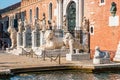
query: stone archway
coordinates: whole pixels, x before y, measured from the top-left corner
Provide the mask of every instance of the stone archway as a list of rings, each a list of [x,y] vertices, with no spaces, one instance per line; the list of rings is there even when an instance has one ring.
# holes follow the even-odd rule
[[[72,34],[74,34],[74,32],[76,24],[76,3],[73,1],[71,1],[68,5],[67,10],[66,8],[66,13],[67,17],[66,15],[67,19],[67,23],[68,31]]]

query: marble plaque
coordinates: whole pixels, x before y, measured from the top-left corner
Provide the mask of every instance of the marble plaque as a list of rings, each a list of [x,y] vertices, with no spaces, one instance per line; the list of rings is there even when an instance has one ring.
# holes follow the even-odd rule
[[[119,26],[119,16],[110,16],[109,19],[109,26]]]

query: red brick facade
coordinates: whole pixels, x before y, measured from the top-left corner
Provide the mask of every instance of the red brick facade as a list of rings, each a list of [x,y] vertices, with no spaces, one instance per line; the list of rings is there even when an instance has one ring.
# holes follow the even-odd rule
[[[111,16],[110,10],[111,6],[111,4],[113,1],[117,4],[116,7],[117,5],[117,10],[116,15],[119,16],[120,16],[120,1],[118,0],[105,0],[105,3],[102,5],[100,5],[100,0],[85,0],[84,3],[85,6],[84,11],[85,14],[84,15],[88,17],[90,21],[90,26],[91,24],[94,25],[94,34],[90,36],[90,47],[91,53],[94,53],[94,50],[95,46],[99,46],[101,50],[107,50],[111,52],[111,56],[113,57],[115,52],[117,48],[118,42],[120,41],[120,24],[119,25],[119,26],[109,26],[109,16]],[[120,22],[120,20],[119,18],[119,24]]]
[[[90,25],[94,26],[93,30],[93,34],[90,35],[90,51],[92,55],[93,55],[95,47],[95,46],[99,46],[101,50],[105,50],[110,51],[111,57],[113,57],[116,51],[118,43],[120,40],[120,18],[119,21],[119,25],[117,26],[109,26],[109,18],[111,15],[110,11],[111,5],[112,2],[114,1],[116,4],[117,9],[116,14],[116,16],[120,16],[120,1],[118,0],[103,0],[106,2],[102,3],[102,5],[100,1],[104,1],[102,0],[84,0],[84,16],[88,18],[90,23]],[[21,5],[21,13],[25,11],[24,16],[27,20],[29,23],[30,21],[30,10],[32,10],[32,23],[35,18],[36,14],[36,10],[38,7],[39,11],[38,13],[39,17],[37,17],[41,20],[43,16],[43,13],[45,13],[46,17],[46,21],[50,20],[49,19],[48,16],[49,18],[49,4],[52,3],[52,21],[57,21],[55,14],[57,6],[57,0],[22,0]],[[67,0],[65,1],[69,1],[71,0]],[[91,31],[91,28],[90,29]]]
[[[49,13],[48,15],[49,11],[49,4],[52,3],[52,21],[57,19],[56,18],[54,15],[54,11],[56,8],[57,4],[57,0],[22,0],[21,5],[21,12],[24,12],[25,10],[26,14],[26,18],[29,23],[30,15],[30,10],[32,10],[32,22],[35,18],[36,14],[36,8],[40,9],[39,10],[38,14],[39,12],[38,16],[39,15],[38,19],[39,17],[40,21],[43,17],[43,13],[45,13],[46,17],[46,22],[48,19],[48,17]]]

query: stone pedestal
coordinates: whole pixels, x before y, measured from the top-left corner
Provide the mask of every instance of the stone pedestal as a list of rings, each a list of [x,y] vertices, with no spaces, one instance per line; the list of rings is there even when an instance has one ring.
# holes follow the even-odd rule
[[[21,47],[22,46],[23,38],[22,33],[18,32],[17,35],[17,48]]]
[[[120,62],[120,42],[119,42],[116,53],[114,59],[113,57],[113,61],[117,61]]]
[[[35,47],[37,47],[37,31],[33,30],[32,35],[32,48]]]
[[[25,30],[23,33],[23,48],[31,47],[32,43],[32,41],[31,32],[29,30]]]
[[[43,45],[45,42],[44,37],[45,31],[40,31],[40,45]]]
[[[37,47],[41,46],[40,45],[40,32],[35,30],[32,32],[32,48]]]
[[[69,61],[76,61],[85,60],[89,60],[90,58],[90,54],[88,53],[80,53],[76,54],[66,54],[66,60]]]
[[[94,58],[93,60],[93,64],[105,64],[110,63],[110,58]]]
[[[27,43],[26,39],[27,35],[26,37],[26,32],[23,32],[23,47],[24,49],[27,45],[27,44],[26,41]]]

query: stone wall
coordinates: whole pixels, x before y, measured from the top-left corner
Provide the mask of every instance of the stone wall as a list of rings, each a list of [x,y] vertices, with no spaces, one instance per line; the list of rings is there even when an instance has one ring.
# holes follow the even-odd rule
[[[43,13],[45,13],[46,17],[46,24],[47,22],[49,18],[48,19],[49,13],[49,4],[52,3],[52,21],[56,21],[56,15],[55,17],[56,13],[56,5],[57,7],[56,3],[57,5],[57,0],[33,0],[25,1],[27,0],[22,0],[21,5],[21,12],[27,11],[26,12],[26,18],[29,23],[30,15],[30,8],[32,11],[32,22],[34,22],[34,19],[36,15],[36,9],[38,6],[39,10],[39,19],[41,20],[43,16]],[[47,25],[48,27],[48,24]]]

